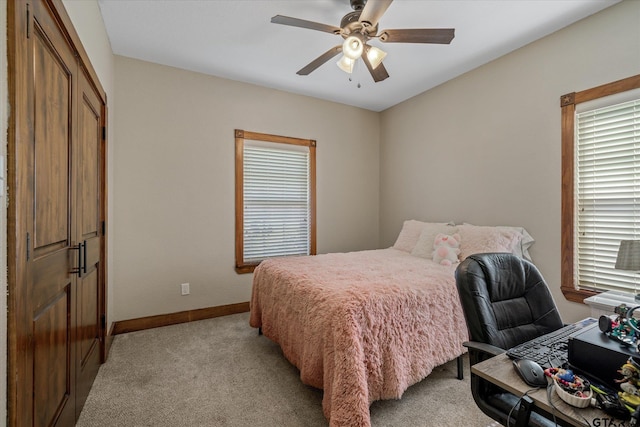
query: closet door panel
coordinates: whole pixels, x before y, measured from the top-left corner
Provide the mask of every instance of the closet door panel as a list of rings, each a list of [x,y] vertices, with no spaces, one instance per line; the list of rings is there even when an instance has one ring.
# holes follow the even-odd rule
[[[100,208],[102,202],[101,187],[101,152],[103,129],[103,105],[86,75],[81,72],[78,77],[79,86],[78,101],[78,128],[77,169],[78,177],[76,181],[77,189],[76,207],[78,221],[76,225],[79,238],[83,245],[83,269],[77,281],[77,332],[78,355],[77,378],[78,395],[77,409],[81,409],[100,366],[100,351],[101,329],[100,309],[103,281],[101,263],[101,250],[102,238]]]
[[[97,173],[100,169],[99,146],[101,142],[101,135],[102,127],[99,101],[89,90],[88,84],[85,80],[81,87],[82,101],[79,112],[80,136],[81,147],[80,151],[81,157],[79,164],[81,176],[81,187],[79,197],[79,201],[81,208],[80,216],[82,225],[80,232],[83,239],[99,236],[99,174]]]
[[[35,140],[35,202],[34,247],[36,255],[68,245],[70,236],[69,223],[70,212],[69,185],[70,174],[69,163],[71,136],[69,117],[71,113],[71,96],[72,76],[62,60],[47,42],[39,30],[34,44],[35,56],[34,66],[35,116],[34,126]]]
[[[31,121],[33,130],[30,149],[32,162],[29,169],[31,192],[31,217],[28,222],[27,301],[29,344],[27,368],[32,374],[28,387],[29,416],[33,418],[31,425],[73,425],[75,418],[75,277],[73,270],[78,264],[78,252],[75,248],[76,231],[72,225],[74,221],[73,165],[76,109],[73,100],[76,95],[76,58],[47,8],[35,2],[29,47],[30,53],[30,69],[28,85],[31,102]]]
[[[77,329],[78,333],[78,347],[80,354],[80,364],[85,365],[88,361],[90,356],[93,351],[93,347],[96,343],[95,335],[96,333],[96,320],[98,313],[95,302],[98,296],[97,290],[98,279],[97,270],[94,270],[83,278],[82,284],[78,286],[78,293],[77,298],[78,306],[83,308],[79,314]]]
[[[71,395],[70,352],[67,332],[70,328],[70,318],[66,315],[69,311],[71,296],[68,286],[58,297],[34,316],[34,386],[35,416],[34,425],[39,426],[51,425],[51,421],[57,419],[57,415],[65,413]],[[64,425],[64,421],[60,421],[59,425]],[[74,406],[72,401],[70,407]]]

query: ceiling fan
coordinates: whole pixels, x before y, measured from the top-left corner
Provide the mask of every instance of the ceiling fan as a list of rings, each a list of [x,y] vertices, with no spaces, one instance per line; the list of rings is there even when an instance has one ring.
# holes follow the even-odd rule
[[[354,65],[358,58],[362,58],[374,81],[378,82],[390,77],[382,62],[387,53],[380,49],[367,43],[370,39],[377,39],[384,43],[417,43],[450,44],[454,36],[455,29],[395,29],[383,30],[378,33],[378,22],[393,0],[350,0],[351,7],[355,10],[346,14],[342,19],[339,27],[286,16],[278,15],[271,18],[272,23],[304,28],[340,35],[345,40],[342,44],[333,47],[298,71],[297,75],[307,75],[340,53],[344,54],[337,64],[344,72],[352,73]]]

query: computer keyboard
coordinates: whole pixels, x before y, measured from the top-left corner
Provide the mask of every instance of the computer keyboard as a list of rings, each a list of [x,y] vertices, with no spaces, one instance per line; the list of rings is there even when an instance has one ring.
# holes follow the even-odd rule
[[[581,321],[567,325],[557,330],[533,339],[512,348],[507,351],[507,356],[513,359],[527,359],[535,361],[544,368],[557,367],[561,367],[567,362],[568,344],[569,336],[587,326],[594,324],[598,321],[593,318],[588,318]]]

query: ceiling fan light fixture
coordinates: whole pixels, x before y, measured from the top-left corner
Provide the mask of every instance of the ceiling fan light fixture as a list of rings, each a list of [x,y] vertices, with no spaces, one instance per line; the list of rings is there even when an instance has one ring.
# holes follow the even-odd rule
[[[343,55],[340,60],[336,63],[339,68],[345,72],[351,74],[353,71],[355,60],[351,59],[344,55]]]
[[[385,57],[386,57],[387,53],[378,48],[373,46],[369,46],[368,52],[366,54],[370,64],[373,69],[377,68],[382,62]]]
[[[364,47],[364,42],[361,37],[358,37],[358,35],[351,35],[346,38],[343,44],[343,52],[344,56],[352,60],[355,60],[361,57]]]
[[[378,32],[378,24],[380,19],[394,0],[350,0],[353,12],[348,13],[341,19],[339,27],[311,21],[281,15],[277,15],[271,18],[272,23],[314,30],[329,33],[343,38],[343,43],[333,47],[312,61],[295,74],[306,76],[342,52],[344,56],[336,63],[342,70],[348,73],[352,73],[358,59],[362,58],[375,83],[380,82],[390,77],[382,61],[387,53],[366,43],[370,40],[375,39],[382,43],[411,43],[450,44],[455,35],[455,28],[426,28],[388,29]]]

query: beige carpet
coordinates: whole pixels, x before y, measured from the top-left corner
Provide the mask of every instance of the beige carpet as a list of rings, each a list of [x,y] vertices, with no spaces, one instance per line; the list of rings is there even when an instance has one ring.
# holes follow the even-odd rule
[[[119,335],[115,337],[109,359],[100,369],[77,425],[81,427],[104,426],[204,426],[324,427],[329,424],[323,416],[321,406],[322,392],[300,383],[298,370],[284,359],[278,346],[248,326],[248,312],[224,317]],[[374,402],[371,408],[372,427],[452,426],[485,427],[493,422],[477,409],[470,393],[468,364],[465,360],[465,380],[456,379],[456,362],[452,361],[436,369],[427,379],[409,388],[400,400]]]

